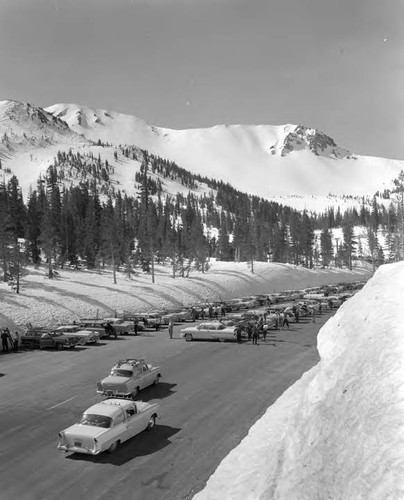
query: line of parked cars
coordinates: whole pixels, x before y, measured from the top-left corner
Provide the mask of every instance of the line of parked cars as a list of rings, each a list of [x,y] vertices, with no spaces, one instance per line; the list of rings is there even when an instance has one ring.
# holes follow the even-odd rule
[[[297,320],[297,316],[304,316],[340,306],[343,302],[363,286],[365,282],[354,282],[295,290],[264,294],[259,294],[223,301],[199,303],[173,310],[157,310],[140,313],[125,314],[121,317],[91,318],[84,318],[74,323],[51,328],[30,328],[21,338],[22,348],[57,349],[71,349],[78,345],[86,345],[99,344],[101,339],[115,338],[119,335],[136,335],[148,329],[158,330],[171,322],[176,323],[200,320],[207,320],[207,323],[184,329],[180,334],[188,341],[200,338],[208,338],[222,340],[230,340],[235,338],[234,330],[236,323],[256,321],[259,315],[265,312],[268,328],[277,329],[277,314],[284,313],[290,323]],[[223,321],[218,325],[214,322],[219,319]]]
[[[200,314],[203,318],[207,314],[208,320],[191,327],[181,329],[181,335],[186,341],[199,340],[217,340],[221,341],[236,340],[236,328],[239,324],[244,327],[243,338],[248,325],[254,325],[260,317],[264,318],[265,329],[275,330],[279,328],[283,321],[296,322],[302,317],[315,315],[330,309],[337,308],[363,286],[364,282],[359,282],[332,286],[314,287],[298,291],[294,290],[276,293],[256,295],[239,299],[235,299],[208,306],[207,310]],[[216,313],[220,305],[220,314]]]

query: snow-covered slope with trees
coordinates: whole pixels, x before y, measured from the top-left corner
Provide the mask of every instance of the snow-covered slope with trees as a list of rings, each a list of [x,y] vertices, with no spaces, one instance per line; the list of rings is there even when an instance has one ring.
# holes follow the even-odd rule
[[[69,104],[56,104],[45,109],[68,123],[71,129],[91,140],[107,142],[113,144],[134,144],[154,154],[175,162],[181,167],[196,173],[229,182],[238,189],[267,198],[278,195],[298,194],[307,196],[335,194],[356,195],[373,194],[393,179],[404,166],[404,161],[392,160],[354,155],[340,147],[329,137],[319,131],[299,125],[218,125],[210,128],[182,130],[175,130],[150,126],[136,117],[119,113]]]
[[[72,104],[57,104],[44,109],[15,101],[1,101],[0,106],[0,156],[2,171],[6,179],[13,174],[17,176],[25,195],[31,187],[35,188],[36,179],[45,172],[59,151],[93,155],[112,166],[110,178],[115,187],[129,195],[136,194],[137,188],[133,178],[134,170],[139,170],[140,162],[131,163],[131,158],[117,160],[114,154],[117,145],[133,145],[157,156],[164,158],[193,173],[227,182],[240,191],[257,195],[300,210],[306,209],[316,211],[339,205],[343,209],[361,204],[358,196],[373,196],[375,192],[390,187],[391,182],[404,167],[404,161],[358,156],[336,145],[333,139],[314,129],[296,125],[222,125],[201,129],[175,130],[151,126],[134,116]],[[181,190],[181,185],[171,185],[175,189]]]

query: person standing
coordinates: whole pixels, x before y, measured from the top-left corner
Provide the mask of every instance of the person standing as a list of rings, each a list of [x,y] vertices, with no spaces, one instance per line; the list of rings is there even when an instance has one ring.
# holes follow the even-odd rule
[[[172,339],[173,339],[173,329],[174,327],[173,320],[170,319],[168,327],[169,338]]]
[[[255,326],[254,324],[252,335],[252,343],[256,345],[258,345],[259,332],[259,328],[257,324]]]
[[[252,339],[252,334],[253,328],[250,322],[248,322],[247,327],[247,331],[248,341],[251,341]]]
[[[2,344],[3,352],[9,352],[8,343],[9,335],[6,329],[4,329],[1,334]]]
[[[136,318],[134,321],[134,335],[137,336],[138,334],[138,321]]]
[[[268,327],[269,326],[265,323],[263,326],[262,330],[263,338],[264,342],[266,342],[267,333]]]
[[[241,324],[237,325],[235,331],[236,329],[236,339],[238,344],[241,344],[242,342],[242,330],[243,328]]]
[[[15,332],[13,338],[13,348],[14,352],[18,352],[19,342],[19,333],[17,332]]]

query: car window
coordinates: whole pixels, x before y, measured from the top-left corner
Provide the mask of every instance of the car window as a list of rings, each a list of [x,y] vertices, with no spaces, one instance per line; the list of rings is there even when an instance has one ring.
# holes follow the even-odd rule
[[[119,376],[128,378],[132,377],[133,373],[133,372],[129,370],[119,369],[115,369],[111,371],[111,375],[115,376]]]
[[[83,414],[83,415],[79,423],[78,424],[98,427],[107,428],[111,427],[112,421],[110,417],[102,415],[92,414]]]
[[[130,418],[134,415],[136,414],[136,409],[134,406],[133,408],[127,409],[126,412],[127,417]]]

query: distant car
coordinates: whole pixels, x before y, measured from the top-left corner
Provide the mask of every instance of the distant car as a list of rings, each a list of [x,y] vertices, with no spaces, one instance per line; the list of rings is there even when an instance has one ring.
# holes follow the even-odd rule
[[[79,337],[75,337],[65,336],[62,332],[51,331],[42,334],[39,340],[39,348],[43,350],[44,349],[55,349],[59,350],[66,349],[73,349],[79,341]]]
[[[106,323],[110,323],[111,324],[113,329],[116,331],[118,335],[126,335],[132,333],[134,333],[134,322],[132,321],[127,320],[123,318],[104,318],[104,322]]]
[[[63,451],[97,455],[105,451],[112,452],[116,451],[120,444],[130,439],[144,430],[149,430],[153,428],[158,417],[159,403],[152,404],[145,402],[120,399],[107,399],[88,408],[77,423],[60,432],[58,442],[58,449]]]
[[[88,331],[98,332],[101,339],[105,338],[109,338],[112,336],[117,338],[117,332],[113,328],[111,323],[111,328],[108,328],[107,323],[102,319],[95,319],[87,318],[85,319],[80,319],[78,322],[79,326]]]
[[[186,341],[201,340],[218,340],[222,341],[231,340],[236,340],[235,326],[227,326],[219,321],[213,321],[211,322],[203,322],[195,326],[189,327],[181,330],[180,334]]]
[[[112,368],[109,376],[103,379],[97,383],[97,393],[109,397],[117,397],[132,398],[136,396],[139,391],[151,385],[157,385],[161,377],[160,368],[146,363],[143,359],[129,358],[117,362]]]
[[[168,325],[171,319],[174,322],[179,322],[192,321],[194,320],[194,316],[191,309],[185,309],[177,311],[176,311],[164,314],[162,317],[162,323]]]
[[[21,335],[21,347],[23,348],[34,349],[39,349],[40,343],[40,339],[42,335],[44,332],[44,330],[36,329],[29,329],[25,334]]]
[[[81,345],[94,344],[98,344],[100,341],[100,336],[98,332],[83,329],[83,328],[75,324],[69,325],[61,325],[54,330],[60,332],[66,336],[77,337],[79,338],[78,344]]]
[[[161,313],[157,312],[147,312],[145,313],[139,313],[139,318],[141,318],[141,321],[144,328],[143,329],[147,328],[151,328],[157,330],[155,331],[159,330],[159,329],[162,324],[162,317],[164,313],[162,311]]]

